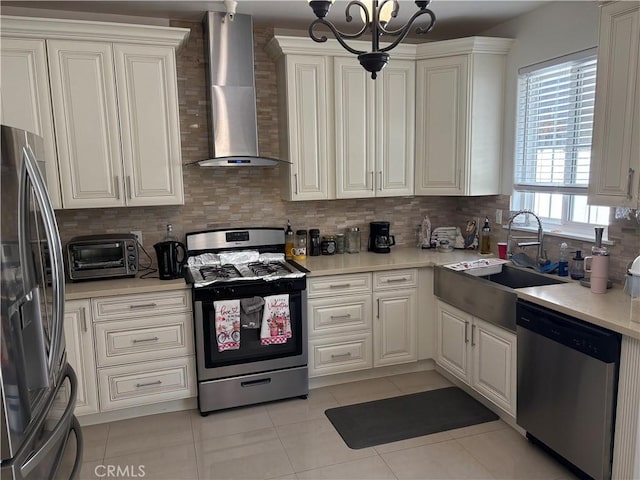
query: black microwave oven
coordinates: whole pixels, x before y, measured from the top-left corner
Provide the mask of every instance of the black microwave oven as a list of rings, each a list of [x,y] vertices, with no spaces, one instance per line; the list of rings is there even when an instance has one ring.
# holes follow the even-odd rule
[[[132,234],[105,234],[101,235],[78,236],[73,238],[68,242],[66,252],[67,256],[69,277],[72,281],[126,277],[134,277],[138,271],[138,253],[136,236]]]

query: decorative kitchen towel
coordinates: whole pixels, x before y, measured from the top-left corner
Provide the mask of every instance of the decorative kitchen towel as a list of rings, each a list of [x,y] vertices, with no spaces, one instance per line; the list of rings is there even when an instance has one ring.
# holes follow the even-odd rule
[[[215,333],[219,353],[228,350],[238,349],[240,345],[240,300],[229,300],[225,301],[214,301],[215,321]]]
[[[264,303],[263,297],[254,297],[244,298],[240,300],[241,312],[240,322],[242,328],[252,329],[256,329],[260,328],[261,322],[262,310]]]
[[[261,345],[281,344],[286,342],[291,336],[291,328],[289,302],[289,294],[268,296],[264,298],[265,302],[261,330]]]

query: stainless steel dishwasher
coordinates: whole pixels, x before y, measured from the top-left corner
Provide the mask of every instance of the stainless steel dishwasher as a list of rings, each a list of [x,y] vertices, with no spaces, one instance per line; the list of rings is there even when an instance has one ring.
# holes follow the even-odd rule
[[[595,479],[611,479],[613,436],[621,337],[616,333],[519,299],[517,305],[517,339],[518,343],[517,362],[517,423],[527,431],[527,437],[535,443],[539,443],[551,450],[585,474]]]

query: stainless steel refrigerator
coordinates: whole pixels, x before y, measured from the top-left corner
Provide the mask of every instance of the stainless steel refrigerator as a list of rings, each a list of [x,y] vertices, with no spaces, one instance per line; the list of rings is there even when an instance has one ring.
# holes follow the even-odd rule
[[[43,161],[41,139],[31,133],[2,125],[0,133],[1,162],[0,181],[0,286],[1,308],[0,357],[0,449],[1,453],[0,476],[4,479],[32,479],[77,478],[82,458],[82,434],[74,414],[77,382],[74,372],[67,363],[63,330],[64,304],[64,269],[61,244],[53,209],[50,202],[39,161]]]

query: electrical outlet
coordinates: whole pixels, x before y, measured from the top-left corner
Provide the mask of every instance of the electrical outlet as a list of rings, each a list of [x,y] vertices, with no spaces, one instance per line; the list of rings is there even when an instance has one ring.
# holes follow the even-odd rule
[[[136,236],[137,241],[141,246],[143,245],[142,232],[143,231],[130,231],[130,233]]]
[[[502,225],[502,210],[497,208],[495,214],[496,224],[501,225]]]

